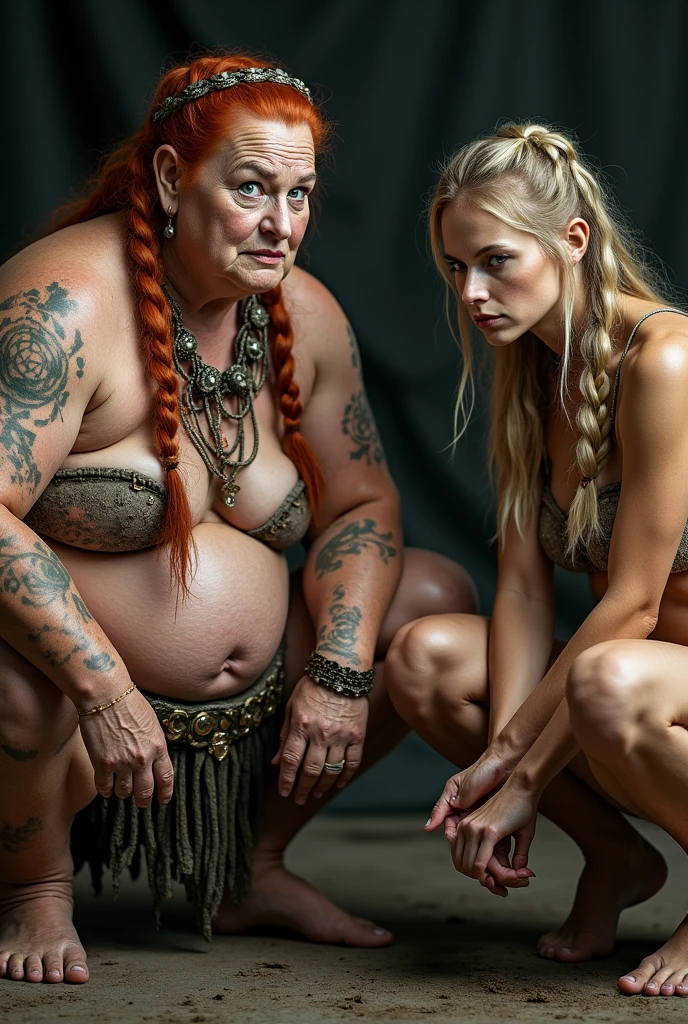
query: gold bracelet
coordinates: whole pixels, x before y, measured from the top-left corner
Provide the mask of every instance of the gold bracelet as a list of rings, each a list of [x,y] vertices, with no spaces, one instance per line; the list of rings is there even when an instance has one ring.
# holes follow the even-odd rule
[[[99,713],[109,708],[120,701],[137,688],[136,685],[133,684],[120,695],[109,702],[95,707],[87,711],[77,709],[79,717],[83,717]]]

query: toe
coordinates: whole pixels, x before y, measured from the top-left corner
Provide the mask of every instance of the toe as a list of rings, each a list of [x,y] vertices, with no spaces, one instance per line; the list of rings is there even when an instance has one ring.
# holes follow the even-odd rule
[[[13,953],[9,958],[7,974],[10,979],[15,980],[23,980],[24,976],[24,957],[20,954]]]
[[[661,985],[661,995],[665,996],[674,995],[678,986],[680,985],[683,980],[686,971],[680,970],[682,971],[675,971],[666,978]]]
[[[63,978],[63,961],[61,955],[56,951],[51,951],[45,955],[43,959],[44,977],[47,983],[52,983],[61,982]]]
[[[658,962],[651,958],[645,958],[636,970],[620,978],[617,983],[620,991],[626,994],[638,994],[643,991],[646,985],[651,982],[657,971],[661,969],[661,963]],[[654,991],[650,990],[649,994],[658,994],[658,987]]]
[[[72,983],[78,984],[86,982],[90,976],[86,962],[85,952],[77,946],[70,946],[65,951],[64,960],[65,964],[64,977],[65,981]]]
[[[4,952],[0,953],[0,978],[6,977],[8,972],[8,963],[11,954],[8,950]]]
[[[30,982],[41,982],[43,977],[42,963],[40,957],[35,954],[30,954],[25,961],[24,968],[26,980]]]

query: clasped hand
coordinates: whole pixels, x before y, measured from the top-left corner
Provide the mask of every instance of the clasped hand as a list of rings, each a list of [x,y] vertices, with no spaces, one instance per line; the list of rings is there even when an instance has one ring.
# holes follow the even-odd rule
[[[296,781],[295,800],[296,804],[304,804],[311,792],[320,799],[335,783],[341,789],[349,782],[361,764],[368,714],[368,699],[364,697],[351,698],[339,695],[313,682],[308,676],[304,676],[295,687],[286,707],[284,723],[280,735],[279,749],[272,762],[280,767],[278,786],[281,796],[289,796]],[[330,774],[325,769],[325,764],[336,764],[345,760],[342,772]]]
[[[535,831],[537,797],[512,774],[513,766],[488,750],[474,765],[450,778],[425,827],[429,832],[444,824],[445,836],[451,844],[453,862],[456,869],[469,877],[478,879],[480,884],[496,895],[506,896],[509,888],[526,887],[534,873],[527,867],[528,853]]]
[[[137,689],[122,700],[99,713],[80,717],[79,722],[82,737],[94,770],[95,783],[98,793],[107,798],[114,792],[117,797],[126,798],[132,795],[138,807],[148,806],[156,789],[160,803],[168,803],[173,793],[174,772],[168,753],[163,731],[151,706]]]

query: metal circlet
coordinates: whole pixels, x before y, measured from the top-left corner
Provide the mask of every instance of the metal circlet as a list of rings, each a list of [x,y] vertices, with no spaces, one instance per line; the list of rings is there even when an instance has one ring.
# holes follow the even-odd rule
[[[286,85],[297,90],[312,104],[313,100],[310,91],[301,80],[290,76],[280,68],[262,68],[254,67],[222,72],[192,83],[177,93],[167,97],[152,115],[152,121],[158,122],[172,114],[187,103],[198,99],[213,91],[219,91],[245,83],[257,83],[268,82],[276,84]]]
[[[204,362],[198,353],[196,337],[184,325],[180,306],[163,286],[171,309],[174,331],[173,355],[174,367],[184,383],[180,388],[179,403],[181,420],[188,435],[209,471],[222,480],[221,494],[224,504],[234,508],[236,494],[240,489],[235,480],[239,471],[253,462],[258,452],[259,434],[254,408],[254,398],[266,382],[269,366],[268,313],[254,295],[244,301],[240,313],[242,320],[235,342],[235,362],[224,372]],[[234,421],[238,432],[231,448],[222,433],[222,418]],[[251,452],[246,456],[244,419],[249,415],[253,430],[253,444]],[[229,409],[225,403],[228,396],[236,401],[236,412]],[[209,429],[210,439],[204,433],[201,418],[203,414]]]

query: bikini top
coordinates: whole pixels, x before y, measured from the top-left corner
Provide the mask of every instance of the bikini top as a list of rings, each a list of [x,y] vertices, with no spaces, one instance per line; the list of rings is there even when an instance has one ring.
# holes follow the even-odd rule
[[[549,484],[549,466],[546,458],[543,462],[544,482],[539,522],[539,537],[542,548],[552,562],[567,570],[580,572],[607,571],[610,544],[622,486],[621,482],[609,483],[598,488],[598,509],[599,531],[584,543],[579,543],[575,552],[575,562],[567,552],[568,543],[567,534],[568,516],[553,499]],[[688,316],[687,312],[672,308],[660,308],[645,314],[634,327],[619,360],[614,380],[611,412],[610,437],[614,437],[617,397],[621,366],[639,327],[647,318],[657,313],[670,312]],[[688,569],[688,526],[687,522],[671,569],[672,573],[682,572]]]
[[[75,547],[103,552],[122,552],[139,550],[155,546],[163,527],[168,493],[161,483],[130,470],[115,468],[59,469],[44,491],[24,518],[24,522],[39,533],[49,538]],[[311,514],[304,482],[300,478],[274,514],[259,528],[242,531],[278,551],[283,551],[302,540],[310,524]]]

